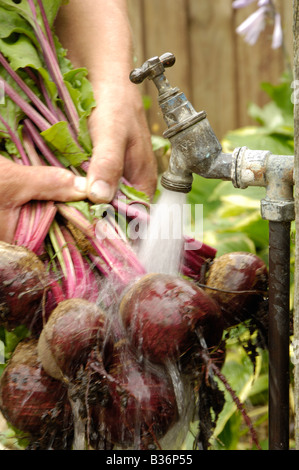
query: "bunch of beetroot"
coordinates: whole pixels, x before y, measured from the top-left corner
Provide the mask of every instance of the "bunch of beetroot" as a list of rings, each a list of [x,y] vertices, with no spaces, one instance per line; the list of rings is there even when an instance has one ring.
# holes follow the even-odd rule
[[[8,422],[18,429],[29,434],[35,446],[53,448],[73,445],[74,433],[74,421],[73,406],[76,401],[80,401],[80,417],[85,423],[84,436],[89,445],[152,448],[159,446],[159,440],[178,419],[178,407],[173,385],[164,365],[167,360],[178,361],[181,355],[185,354],[196,337],[191,338],[200,322],[205,330],[210,331],[206,317],[220,319],[220,313],[215,303],[196,285],[179,277],[160,275],[142,276],[122,291],[121,303],[101,297],[98,285],[94,287],[98,296],[97,302],[76,297],[61,300],[53,310],[53,279],[46,269],[46,265],[34,253],[23,247],[11,245],[1,242],[1,249],[3,254],[0,258],[0,290],[3,325],[10,330],[22,323],[29,328],[34,325],[29,338],[20,342],[8,363],[1,378],[0,390],[1,410]],[[138,314],[138,322],[145,322],[149,312],[154,313],[152,326],[142,331],[142,335],[151,330],[152,337],[142,354],[136,342],[137,334],[132,325]],[[160,328],[164,321],[169,322],[162,335],[173,344],[177,344],[176,348],[160,348]],[[137,305],[144,305],[143,311],[135,312],[131,300],[135,289]],[[152,302],[147,312],[145,296],[149,293]],[[115,278],[112,283],[107,279],[108,290],[115,287]],[[217,342],[221,339],[222,330],[220,326]],[[161,294],[169,298],[161,302]],[[128,331],[134,335],[132,342]],[[168,313],[164,316],[165,306]]]
[[[36,255],[25,248],[2,243],[0,261],[0,300],[3,324],[10,329],[19,324],[34,325],[28,338],[20,342],[1,376],[0,391],[1,411],[10,424],[29,435],[34,448],[72,448],[76,435],[76,420],[83,420],[84,445],[99,448],[110,448],[116,445],[125,448],[151,449],[159,447],[159,441],[180,418],[175,388],[168,370],[168,363],[190,365],[179,370],[195,383],[203,379],[209,360],[221,366],[225,357],[222,341],[223,330],[254,316],[264,299],[267,287],[267,271],[263,262],[256,256],[249,253],[233,253],[214,259],[208,270],[206,284],[201,287],[193,280],[185,277],[154,273],[138,276],[124,287],[116,284],[115,279],[105,278],[106,285],[97,285],[89,292],[97,295],[97,301],[76,297],[60,300],[53,309],[53,280],[44,263]],[[118,299],[111,296],[111,289],[116,289]],[[74,409],[76,403],[80,405],[75,416]]]
[[[22,324],[28,329],[28,337],[20,342],[6,364],[0,383],[0,409],[10,424],[29,436],[31,449],[110,448],[114,447],[146,449],[159,448],[161,439],[180,418],[180,409],[174,384],[169,373],[169,363],[173,364],[194,383],[205,377],[209,360],[221,367],[225,356],[222,339],[224,329],[254,316],[263,302],[267,288],[267,271],[263,262],[254,255],[240,252],[216,259],[216,251],[210,247],[185,238],[185,246],[192,241],[192,250],[185,249],[180,272],[177,276],[154,273],[146,273],[121,222],[134,219],[137,223],[148,219],[147,209],[150,202],[122,178],[116,198],[108,205],[94,207],[89,201],[70,203],[33,201],[23,206],[12,245],[0,241],[0,326],[9,331]],[[73,69],[52,29],[53,18],[60,3],[47,0],[28,0],[28,2],[2,2],[0,12],[8,20],[2,34],[8,34],[0,44],[0,73],[7,105],[0,107],[0,154],[22,165],[42,165],[64,167],[81,176],[86,175],[92,150],[87,127],[87,120],[95,104],[86,69]],[[28,59],[16,53],[21,40],[31,52]]]

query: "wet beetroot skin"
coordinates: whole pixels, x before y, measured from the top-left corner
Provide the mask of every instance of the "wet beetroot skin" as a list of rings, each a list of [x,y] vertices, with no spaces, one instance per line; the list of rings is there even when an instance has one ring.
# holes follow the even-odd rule
[[[198,333],[202,334],[208,348],[214,347],[220,342],[223,331],[220,309],[216,302],[202,289],[190,281],[179,277],[161,274],[152,274],[144,277],[132,287],[125,295],[120,304],[120,314],[124,325],[133,344],[141,354],[156,363],[163,363],[168,359],[177,359],[189,350],[198,339]]]

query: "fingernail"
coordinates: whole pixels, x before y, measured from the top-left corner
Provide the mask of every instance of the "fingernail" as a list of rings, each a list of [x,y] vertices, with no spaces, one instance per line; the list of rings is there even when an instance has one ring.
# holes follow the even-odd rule
[[[99,201],[104,202],[110,202],[113,198],[114,194],[113,189],[107,182],[101,180],[97,180],[92,184],[90,194],[91,192],[91,197]]]
[[[84,177],[76,176],[74,179],[74,186],[77,191],[84,193],[86,193],[87,189],[87,179]]]

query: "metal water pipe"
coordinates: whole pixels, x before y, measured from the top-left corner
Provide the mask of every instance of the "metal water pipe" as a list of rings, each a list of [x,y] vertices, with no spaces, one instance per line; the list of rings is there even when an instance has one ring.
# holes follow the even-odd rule
[[[153,57],[131,72],[130,78],[133,83],[140,83],[146,78],[152,80],[158,89],[158,101],[168,128],[163,135],[171,142],[171,154],[168,168],[162,176],[161,183],[164,188],[172,191],[188,193],[192,189],[193,173],[204,177],[231,181],[235,187],[245,189],[249,186],[258,186],[266,188],[266,196],[261,202],[261,217],[269,221],[269,332],[268,337],[269,359],[269,450],[287,450],[289,446],[289,325],[290,316],[289,307],[290,283],[290,224],[295,217],[293,193],[294,177],[294,156],[276,155],[264,150],[251,150],[246,147],[236,148],[232,154],[224,153],[220,144],[209,122],[205,111],[197,112],[179,89],[171,86],[165,74],[165,69],[175,64],[174,54],[167,53],[159,57]]]
[[[294,187],[295,199],[295,226],[296,232],[295,255],[294,297],[294,318],[293,322],[294,334],[294,344],[299,345],[299,100],[295,98],[294,103],[294,171],[295,183]],[[293,60],[294,84],[299,84],[299,0],[293,0]],[[299,450],[299,359],[297,354],[295,355],[297,359],[294,364],[294,392],[295,414],[295,438],[296,450]]]

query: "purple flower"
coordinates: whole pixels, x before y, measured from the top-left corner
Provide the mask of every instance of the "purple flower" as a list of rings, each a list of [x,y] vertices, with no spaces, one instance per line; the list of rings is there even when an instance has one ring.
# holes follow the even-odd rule
[[[246,42],[251,45],[255,44],[260,34],[263,30],[265,28],[267,8],[261,7],[256,11],[249,16],[236,30],[237,33],[243,36]]]
[[[253,2],[254,1],[256,0],[234,0],[232,6],[237,9],[238,8],[242,8],[247,6]]]
[[[274,28],[272,40],[272,48],[275,49],[276,49],[282,46],[283,40],[283,34],[281,22],[281,17],[279,13],[276,13],[275,15],[274,24]]]
[[[264,6],[268,6],[273,7],[272,0],[259,0],[258,3],[258,5],[259,7]]]
[[[280,14],[276,11],[275,6],[272,0],[258,0],[257,5],[259,8],[244,21],[236,30],[237,33],[243,36],[246,42],[251,45],[255,44],[260,34],[264,29],[268,18],[274,21],[274,27],[272,41],[272,48],[275,49],[279,48],[283,42],[283,34]],[[232,2],[233,8],[242,8],[247,6],[255,0],[236,0]]]

